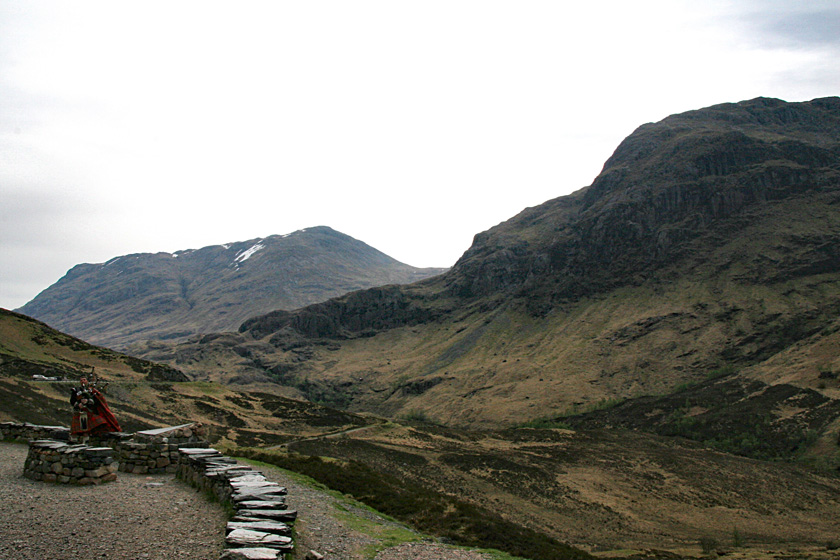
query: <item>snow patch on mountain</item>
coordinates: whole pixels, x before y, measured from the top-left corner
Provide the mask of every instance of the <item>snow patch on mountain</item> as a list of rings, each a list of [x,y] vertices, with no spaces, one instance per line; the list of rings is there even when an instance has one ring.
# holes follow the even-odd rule
[[[241,263],[247,260],[255,253],[265,247],[260,241],[255,244],[248,249],[238,253],[234,260],[238,263]]]

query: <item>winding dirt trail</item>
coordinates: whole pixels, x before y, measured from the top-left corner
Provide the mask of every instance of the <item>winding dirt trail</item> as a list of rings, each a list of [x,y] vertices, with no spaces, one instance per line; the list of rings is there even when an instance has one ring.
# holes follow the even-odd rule
[[[344,429],[332,432],[329,432],[307,437],[264,448],[269,450],[283,448],[288,446],[294,444],[322,439],[329,439],[378,427],[381,427],[383,423],[377,423],[368,425]]]

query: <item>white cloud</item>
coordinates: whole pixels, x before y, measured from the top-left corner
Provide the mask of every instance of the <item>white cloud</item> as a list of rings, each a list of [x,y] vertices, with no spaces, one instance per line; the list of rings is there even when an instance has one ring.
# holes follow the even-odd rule
[[[2,239],[0,305],[19,306],[57,277],[54,266],[142,251],[170,251],[265,236],[323,224],[358,238],[404,262],[418,266],[450,266],[470,244],[473,235],[531,206],[589,184],[621,139],[642,123],[701,106],[765,95],[797,100],[836,94],[839,88],[834,11],[818,27],[794,27],[835,9],[833,3],[689,1],[594,2],[578,5],[557,2],[469,1],[251,2],[236,5],[218,2],[72,3],[42,0],[0,4],[0,186],[4,201],[34,194],[73,204],[14,212]],[[55,237],[73,240],[60,261],[19,263],[8,230],[27,231],[33,247],[55,247]],[[5,286],[30,282],[29,297],[4,293]],[[246,213],[237,211],[243,200],[256,201]]]

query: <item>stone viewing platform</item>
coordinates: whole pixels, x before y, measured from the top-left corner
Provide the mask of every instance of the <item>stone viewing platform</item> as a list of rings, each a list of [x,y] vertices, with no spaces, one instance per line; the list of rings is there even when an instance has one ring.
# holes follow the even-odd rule
[[[194,487],[209,493],[233,513],[225,528],[225,549],[219,560],[277,560],[293,550],[292,527],[298,513],[286,505],[286,488],[266,479],[263,474],[224,455],[204,441],[204,431],[199,423],[142,431],[134,434],[110,433],[90,440],[93,445],[72,444],[66,441],[69,437],[69,428],[5,422],[0,425],[0,437],[9,440],[29,440],[29,451],[24,467],[24,475],[34,480],[79,485],[92,485],[117,480],[117,471],[135,474],[172,474]],[[43,439],[48,433],[57,439]]]

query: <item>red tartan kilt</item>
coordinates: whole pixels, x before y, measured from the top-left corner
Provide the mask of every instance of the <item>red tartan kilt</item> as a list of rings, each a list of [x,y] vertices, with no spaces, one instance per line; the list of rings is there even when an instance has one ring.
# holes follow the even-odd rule
[[[74,414],[71,425],[71,433],[76,434],[92,433],[112,431],[109,427],[106,419],[101,415],[91,412],[86,412],[84,417],[78,413]]]
[[[75,412],[73,415],[71,423],[71,434],[78,434],[85,433],[87,427],[85,422],[83,426],[83,419],[81,413]],[[84,420],[86,420],[85,416]]]
[[[71,434],[89,434],[94,433],[117,432],[122,431],[116,419],[108,409],[104,409],[102,414],[98,414],[94,412],[78,413],[74,413],[71,423]]]

